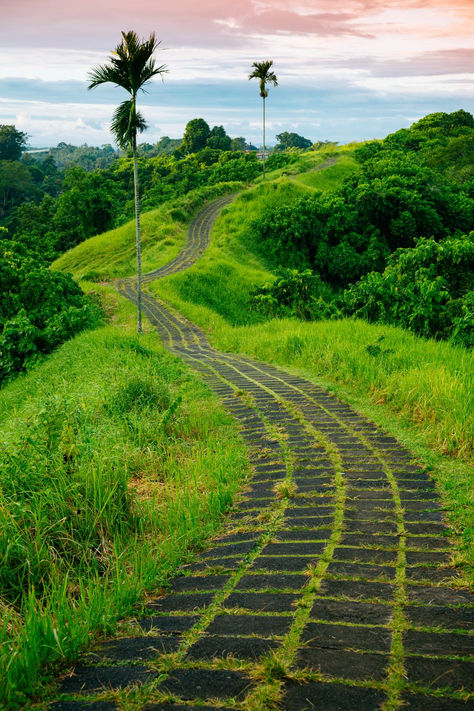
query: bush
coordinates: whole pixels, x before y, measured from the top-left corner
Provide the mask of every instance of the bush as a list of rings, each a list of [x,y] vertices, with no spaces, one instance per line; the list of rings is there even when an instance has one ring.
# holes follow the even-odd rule
[[[0,385],[13,377],[80,331],[97,325],[100,320],[100,311],[98,306],[85,297],[81,289],[70,275],[50,271],[40,257],[26,248],[9,240],[3,240],[0,244],[0,280],[2,284],[0,295]]]
[[[367,320],[399,325],[427,338],[447,339],[451,337],[458,343],[468,346],[472,345],[474,336],[474,293],[470,289],[474,264],[474,232],[459,238],[446,239],[438,243],[432,239],[419,239],[415,248],[398,250],[389,260],[389,264],[382,274],[373,272],[368,274],[344,293],[342,300],[342,309],[345,314],[358,316]]]
[[[322,281],[319,276],[308,269],[301,271],[294,269],[281,269],[275,281],[260,286],[253,292],[250,302],[250,308],[265,314],[270,317],[282,316],[294,317],[304,320],[327,318],[334,316],[337,312],[336,307],[330,304],[332,295],[328,287]]]

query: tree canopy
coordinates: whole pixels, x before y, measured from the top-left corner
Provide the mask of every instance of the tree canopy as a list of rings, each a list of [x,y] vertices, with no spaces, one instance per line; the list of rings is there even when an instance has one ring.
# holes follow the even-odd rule
[[[27,139],[27,134],[16,129],[14,125],[0,125],[0,160],[5,160],[16,161],[20,160],[22,153],[26,147]]]

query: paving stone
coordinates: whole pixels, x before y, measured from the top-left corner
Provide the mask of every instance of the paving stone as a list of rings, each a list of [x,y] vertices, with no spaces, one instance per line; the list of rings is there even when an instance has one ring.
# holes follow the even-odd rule
[[[406,551],[406,557],[407,565],[426,564],[424,565],[437,564],[442,564],[449,565],[451,560],[451,556],[449,552],[418,551]]]
[[[343,533],[340,543],[347,546],[364,546],[373,547],[398,548],[399,544],[399,540],[397,536],[379,535],[367,535],[351,533]]]
[[[409,652],[420,654],[426,654],[440,656],[474,656],[474,636],[460,634],[440,633],[436,633],[413,630],[405,630],[403,637],[404,648]]]
[[[384,522],[380,521],[376,522],[352,521],[346,518],[343,525],[345,531],[352,532],[369,533],[378,534],[382,533],[393,534],[397,533],[397,527],[396,523]]]
[[[332,526],[334,523],[334,515],[330,516],[301,517],[291,517],[286,519],[285,525],[290,526],[293,528],[311,528],[325,525]]]
[[[331,580],[325,579],[322,583],[320,589],[320,593],[326,596],[333,597],[339,597],[344,596],[351,599],[370,599],[375,598],[388,601],[393,599],[394,591],[394,586],[389,584],[357,581]]]
[[[390,631],[384,628],[314,623],[308,623],[303,632],[301,640],[306,646],[333,649],[352,649],[388,652],[390,649],[392,636]]]
[[[287,711],[317,711],[378,711],[385,697],[384,693],[375,689],[349,686],[344,684],[313,682],[309,682],[301,685],[294,682],[288,682],[285,686],[286,692],[283,698],[282,707]]]
[[[382,507],[387,502],[393,503],[393,495],[390,489],[385,492],[379,490],[361,489],[356,489],[352,487],[349,487],[347,505],[351,505],[351,501],[375,501],[374,505]]]
[[[332,530],[329,528],[322,529],[316,528],[311,529],[301,530],[279,530],[276,534],[277,539],[283,541],[312,541],[325,540],[331,537]]]
[[[292,618],[288,617],[272,615],[273,616],[253,615],[228,615],[224,614],[216,617],[207,629],[208,634],[223,635],[260,635],[262,636],[275,635],[281,636],[287,633],[292,622]]]
[[[405,520],[405,529],[408,536],[418,536],[422,535],[431,536],[448,536],[450,532],[448,527],[443,524],[434,523],[429,521],[418,523],[410,523]],[[447,543],[443,546],[446,547]]]
[[[416,491],[400,491],[400,498],[402,503],[412,501],[419,501],[428,502],[432,500],[439,500],[439,494],[435,491],[424,492]]]
[[[383,625],[387,624],[390,620],[392,616],[392,608],[388,605],[343,601],[335,601],[317,598],[314,602],[310,615],[314,618],[331,622],[343,622],[360,624]]]
[[[186,657],[198,660],[203,659],[212,659],[216,657],[222,658],[231,655],[239,659],[254,660],[266,653],[271,649],[277,646],[276,641],[252,637],[247,638],[237,637],[206,636],[199,639],[188,651]]]
[[[349,577],[360,577],[370,579],[382,578],[391,579],[395,578],[395,568],[390,566],[372,565],[357,563],[347,563],[333,562],[328,566],[327,573],[333,575],[337,575]]]
[[[143,707],[142,711],[235,711],[235,708],[226,707],[206,706],[198,705],[200,706],[195,706],[176,704],[173,702],[162,702],[164,703],[152,704],[148,704]]]
[[[466,691],[474,690],[474,676],[473,672],[474,666],[472,663],[456,660],[436,659],[432,659],[425,657],[407,656],[405,660],[406,678],[409,683],[415,683],[422,686],[435,689],[444,687],[456,690],[462,689]]]
[[[409,511],[405,512],[404,519],[406,524],[410,523],[429,522],[443,522],[444,518],[444,515],[442,511]]]
[[[89,667],[79,666],[74,669],[74,674],[63,679],[60,686],[59,692],[66,694],[99,692],[108,689],[121,689],[133,684],[141,684],[150,682],[159,675],[145,667],[137,666],[122,666],[112,667],[101,666]]]
[[[296,485],[297,483],[298,491],[303,490],[306,494],[308,489],[310,492],[314,486],[329,485],[329,486],[334,484],[334,476],[317,476],[309,477],[293,476],[293,480]]]
[[[172,593],[208,591],[214,591],[222,589],[229,580],[230,579],[228,575],[210,575],[206,576],[183,576],[178,578],[173,581],[170,589]]]
[[[234,505],[234,511],[241,512],[254,510],[259,512],[265,510],[270,507],[273,503],[273,499],[264,498],[266,499],[258,498],[260,499],[250,499],[246,501],[241,501]]]
[[[262,529],[258,530],[244,531],[238,532],[220,537],[213,542],[216,544],[239,543],[241,542],[256,541],[265,531]]]
[[[251,542],[244,542],[233,544],[216,546],[206,551],[202,554],[202,558],[223,557],[229,556],[244,555],[248,554],[255,546],[255,542],[249,541]]]
[[[183,569],[189,574],[204,572],[217,568],[220,568],[231,571],[237,569],[242,563],[242,559],[239,557],[231,557],[227,558],[216,558],[205,560],[188,565]]]
[[[443,587],[409,585],[406,587],[408,600],[411,601],[421,602],[426,604],[453,605],[471,605],[474,601],[474,596],[467,591],[463,590],[451,589]]]
[[[372,679],[379,681],[385,677],[389,658],[384,655],[368,653],[351,652],[339,649],[317,648],[304,647],[297,652],[297,664],[301,667],[308,667],[328,676],[359,681]]]
[[[472,701],[463,701],[446,697],[441,698],[425,695],[404,694],[402,698],[403,711],[470,711],[472,708]]]
[[[276,556],[272,557],[259,555],[255,560],[250,568],[251,573],[257,570],[262,570],[274,572],[301,572],[308,569],[309,565],[313,564],[314,559],[310,557],[292,556]]]
[[[214,597],[213,593],[192,594],[172,595],[155,600],[147,604],[147,608],[153,610],[166,612],[175,611],[189,611],[201,608],[210,604]]]
[[[318,557],[322,553],[327,543],[316,541],[318,542],[298,542],[276,543],[268,543],[262,550],[262,555],[291,556],[297,555]]]
[[[114,661],[126,661],[130,660],[137,661],[155,659],[160,655],[176,651],[179,645],[179,639],[175,636],[169,636],[153,637],[142,637],[126,638],[108,641],[94,648],[91,655],[95,656],[98,655]]]
[[[172,672],[168,678],[158,687],[160,691],[164,690],[184,700],[188,700],[196,698],[204,699],[213,698],[221,699],[230,698],[240,700],[251,687],[251,680],[244,674],[240,672],[225,670],[187,669],[179,669]]]
[[[259,612],[294,612],[295,608],[295,602],[299,597],[291,593],[244,593],[234,592],[226,599],[223,604],[226,608],[241,608]]]
[[[249,575],[244,575],[239,581],[236,586],[236,590],[280,589],[299,590],[308,582],[309,578],[305,575],[291,574],[280,574],[276,573],[271,575]]]
[[[407,606],[405,609],[405,614],[412,624],[423,627],[438,627],[446,629],[457,629],[474,630],[474,609],[465,607],[455,608],[430,605],[428,606]]]
[[[334,513],[334,507],[329,505],[335,502],[332,499],[329,501],[327,501],[328,505],[316,505],[309,507],[301,507],[287,508],[285,511],[285,518],[289,519],[299,517],[303,517],[326,516]]]
[[[49,711],[114,711],[119,707],[113,702],[99,701],[90,703],[81,701],[58,701],[47,707]]]
[[[459,571],[454,568],[446,568],[440,567],[438,568],[422,566],[415,567],[406,567],[406,578],[410,581],[426,581],[432,583],[439,583],[444,582],[451,583],[461,580]]]
[[[396,562],[397,554],[395,550],[391,551],[376,549],[361,548],[339,547],[335,549],[333,558],[339,560],[358,561],[362,562],[383,563],[387,563]]]
[[[138,621],[139,626],[145,631],[150,631],[152,628],[162,632],[174,634],[185,632],[192,628],[199,618],[196,616],[153,616],[140,619]]]

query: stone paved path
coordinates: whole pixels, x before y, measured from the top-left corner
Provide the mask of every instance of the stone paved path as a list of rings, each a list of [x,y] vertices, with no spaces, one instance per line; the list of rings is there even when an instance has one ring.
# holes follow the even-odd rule
[[[105,711],[118,708],[149,711],[250,710],[390,711],[401,708],[413,711],[465,711],[473,708],[474,663],[472,596],[459,582],[458,573],[451,565],[452,550],[440,502],[431,479],[395,439],[317,385],[275,367],[213,349],[200,329],[148,294],[144,294],[143,309],[169,349],[196,370],[240,423],[255,473],[226,520],[224,533],[173,581],[168,595],[154,599],[132,637],[100,644],[62,683],[53,711]],[[207,246],[211,223],[228,199],[221,199],[205,209],[191,226],[188,246],[171,264],[146,277],[147,281],[189,266]],[[134,300],[133,282],[121,282],[123,295]]]

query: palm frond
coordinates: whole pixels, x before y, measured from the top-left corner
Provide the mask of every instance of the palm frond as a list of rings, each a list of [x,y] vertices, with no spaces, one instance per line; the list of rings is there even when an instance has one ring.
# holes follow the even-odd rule
[[[136,104],[132,98],[121,103],[116,109],[113,115],[111,126],[111,130],[115,137],[117,143],[123,150],[134,146],[137,132],[143,132],[147,127],[146,121],[141,113],[136,111]]]

